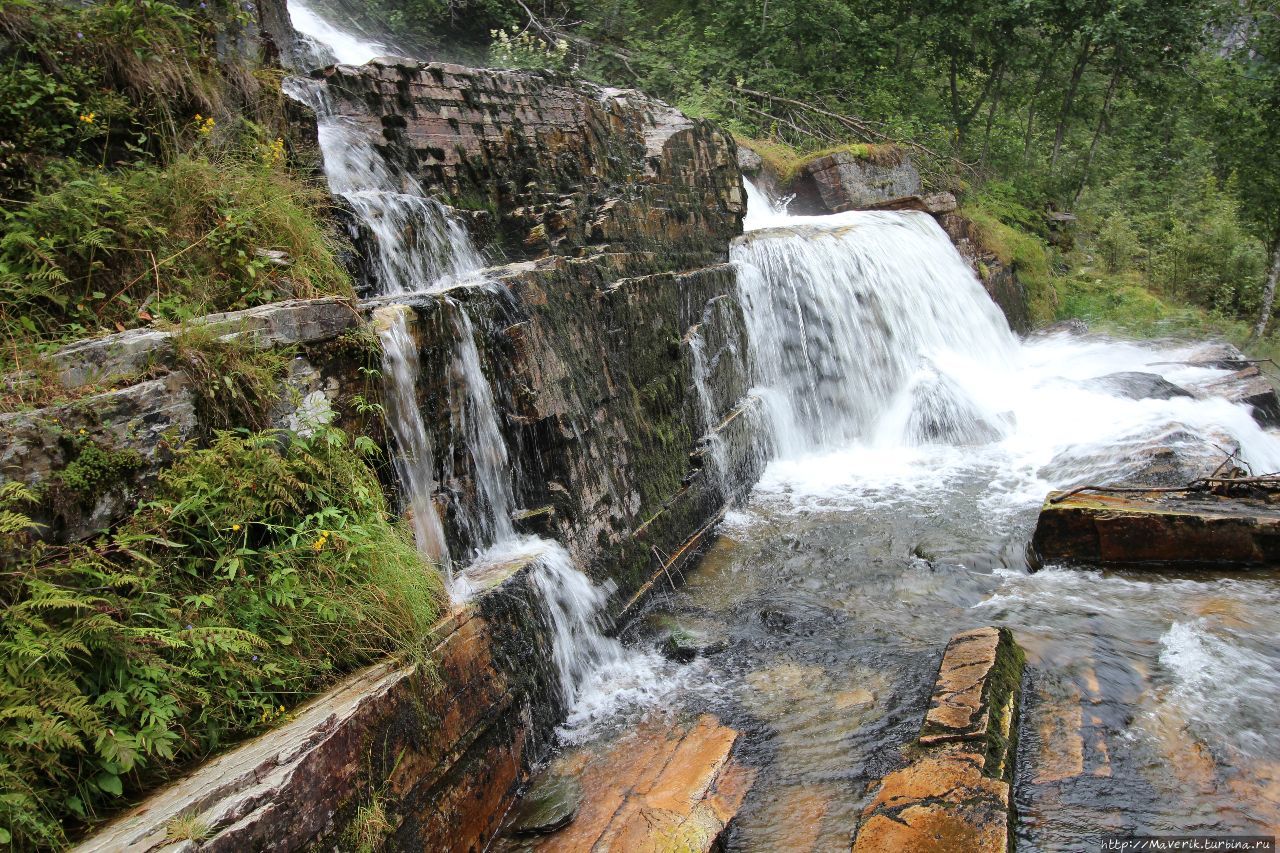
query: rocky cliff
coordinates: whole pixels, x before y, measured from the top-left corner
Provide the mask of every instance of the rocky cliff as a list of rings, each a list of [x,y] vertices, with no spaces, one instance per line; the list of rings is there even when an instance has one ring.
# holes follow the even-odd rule
[[[745,209],[732,138],[653,99],[544,74],[518,74],[396,60],[324,71],[324,83],[338,111],[366,127],[389,166],[450,205],[494,264],[479,280],[407,299],[422,367],[417,396],[436,450],[441,506],[456,554],[468,544],[453,510],[475,490],[473,461],[458,431],[456,347],[462,311],[473,327],[512,461],[517,527],[563,541],[581,568],[616,589],[611,608],[619,614],[694,555],[731,498],[755,482],[761,463],[745,361],[743,320],[727,251]],[[483,847],[530,765],[546,747],[559,700],[551,686],[546,621],[522,564],[496,567],[491,589],[439,627],[434,677],[392,665],[358,675],[295,714],[294,722],[230,753],[142,806],[88,843],[86,849],[164,848],[166,822],[195,814],[209,826],[211,850],[267,844],[287,850],[344,838],[374,803],[390,818],[380,842],[393,848],[468,849]],[[54,482],[86,440],[131,454],[106,493],[73,512],[47,507],[63,540],[91,535],[138,499],[179,442],[212,428],[201,406],[200,378],[175,357],[171,333],[151,331],[120,335],[59,353],[66,385],[110,388],[70,405],[17,415],[24,436],[6,460],[30,482]],[[292,347],[271,420],[289,427],[329,413],[389,444],[385,431],[352,415],[352,395],[374,393],[357,368],[370,363],[368,317],[388,299],[356,305],[327,300],[283,304],[207,321],[213,334],[248,340],[258,348]],[[314,119],[298,110],[299,138],[315,133]],[[357,255],[368,255],[368,234],[355,233]],[[399,489],[388,467],[386,487]]]

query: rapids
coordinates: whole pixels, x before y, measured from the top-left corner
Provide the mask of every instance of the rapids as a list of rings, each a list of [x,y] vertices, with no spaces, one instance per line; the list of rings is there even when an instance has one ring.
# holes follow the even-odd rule
[[[1177,364],[1196,354],[1197,344],[1145,344],[1061,333],[1017,340],[940,228],[924,214],[880,212],[791,218],[749,184],[748,232],[732,248],[752,337],[756,392],[765,402],[776,455],[745,505],[728,516],[711,551],[678,591],[662,593],[627,637],[633,643],[655,642],[670,621],[729,640],[729,650],[695,662],[681,689],[666,700],[669,714],[713,712],[746,735],[745,756],[761,770],[727,845],[732,850],[844,849],[878,778],[901,761],[897,750],[916,735],[945,641],[958,629],[986,624],[1009,624],[1029,656],[1016,786],[1019,850],[1073,850],[1108,833],[1267,832],[1279,820],[1280,748],[1271,733],[1280,725],[1280,577],[1272,572],[1173,575],[1048,567],[1030,573],[1024,551],[1047,490],[1140,474],[1144,447],[1177,445],[1198,452],[1234,444],[1256,472],[1280,469],[1280,440],[1259,428],[1245,409],[1214,398],[1130,399],[1089,380],[1121,371],[1152,372],[1192,389],[1223,372]]]

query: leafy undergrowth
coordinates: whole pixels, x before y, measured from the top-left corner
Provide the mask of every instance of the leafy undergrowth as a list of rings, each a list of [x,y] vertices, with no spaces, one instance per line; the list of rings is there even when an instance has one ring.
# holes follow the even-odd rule
[[[1141,274],[1134,272],[1110,274],[1083,267],[1054,279],[1053,283],[1059,299],[1058,319],[1081,319],[1093,330],[1132,338],[1190,340],[1222,339],[1233,343],[1253,357],[1264,359],[1280,359],[1280,343],[1269,335],[1258,341],[1250,340],[1251,326],[1247,322],[1224,316],[1195,305],[1189,305],[1159,294]]]
[[[434,622],[444,601],[438,573],[423,564],[406,531],[392,521],[368,458],[377,451],[371,442],[325,426],[306,438],[281,432],[219,433],[208,447],[187,449],[126,523],[96,543],[63,547],[33,543],[23,507],[35,496],[15,483],[0,487],[0,795],[0,840],[21,849],[61,847],[73,832],[194,760],[278,722],[294,705],[365,662],[414,646]]]
[[[249,307],[284,298],[352,293],[351,281],[337,255],[342,243],[326,219],[330,197],[308,172],[288,162],[278,81],[269,71],[216,60],[216,41],[247,22],[244,5],[215,0],[188,11],[161,0],[114,0],[88,5],[9,0],[0,5],[0,122],[8,132],[0,143],[0,373],[40,373],[40,352],[69,340],[163,321],[176,322],[204,313]],[[8,382],[0,393],[9,408],[40,403]],[[27,382],[28,388],[47,388],[46,382]]]

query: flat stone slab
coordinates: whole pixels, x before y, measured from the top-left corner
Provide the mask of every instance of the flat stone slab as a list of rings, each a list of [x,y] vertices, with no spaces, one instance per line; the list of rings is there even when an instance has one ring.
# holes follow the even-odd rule
[[[634,733],[602,748],[588,748],[561,756],[546,772],[558,778],[575,778],[586,793],[571,823],[558,831],[537,837],[530,849],[556,853],[572,851],[614,851],[632,853],[679,851],[711,851],[744,800],[756,772],[739,764],[730,756],[739,733],[721,724],[713,715],[704,715],[691,724],[649,720]]]
[[[1198,491],[1113,493],[1088,491],[1079,493],[1051,492],[1042,508],[1031,544],[1041,561],[1073,564],[1174,566],[1184,568],[1248,568],[1280,564],[1280,504],[1254,497],[1225,497]]]
[[[1013,767],[1016,751],[1017,708],[1025,656],[1007,628],[983,627],[956,634],[947,645],[919,739],[909,750],[910,764],[885,776],[871,803],[864,809],[853,847],[854,853],[926,852],[1006,853],[1010,845]]]

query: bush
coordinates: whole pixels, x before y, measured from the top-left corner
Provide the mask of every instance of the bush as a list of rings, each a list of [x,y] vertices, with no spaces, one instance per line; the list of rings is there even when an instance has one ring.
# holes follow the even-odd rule
[[[232,155],[197,152],[179,156],[167,166],[138,165],[111,172],[65,162],[51,174],[47,187],[27,203],[3,213],[4,234],[0,237],[0,330],[8,337],[50,341],[107,329],[126,328],[159,319],[177,321],[203,313],[249,307],[284,297],[351,293],[349,277],[335,256],[335,241],[318,216],[329,197],[318,187],[305,183],[271,161],[270,148]],[[287,267],[275,263],[263,250],[284,251],[289,259]]]
[[[350,440],[335,428],[320,428],[308,439],[285,433],[219,434],[209,448],[188,451],[162,476],[156,492],[115,534],[89,546],[56,547],[30,544],[21,505],[35,496],[13,483],[0,488],[0,554],[8,559],[0,575],[0,826],[0,842],[11,841],[21,848],[61,846],[69,824],[91,821],[181,765],[273,724],[292,706],[367,661],[414,644],[435,621],[443,598],[438,573],[423,565],[406,532],[389,519],[380,487],[365,457],[376,451],[369,439]]]

